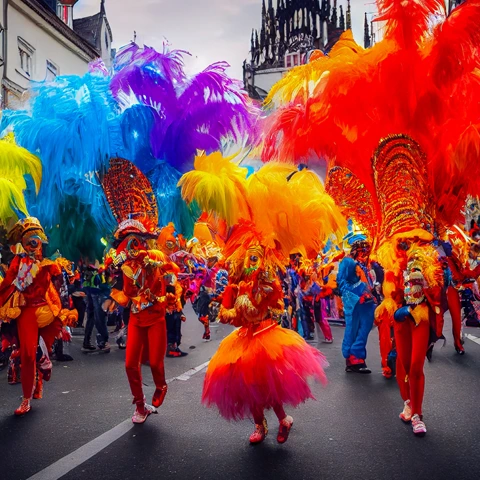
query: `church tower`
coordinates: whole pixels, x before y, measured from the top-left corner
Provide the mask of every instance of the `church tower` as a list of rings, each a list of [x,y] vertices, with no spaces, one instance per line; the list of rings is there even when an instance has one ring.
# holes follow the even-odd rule
[[[254,99],[258,96],[253,91],[256,78],[266,78],[270,73],[273,79],[278,73],[306,62],[308,55],[312,50],[319,49],[326,53],[331,49],[346,28],[351,28],[351,15],[350,0],[275,0],[262,0],[260,30],[253,30],[250,39],[250,58],[244,62],[244,79],[245,87]],[[344,7],[341,3],[347,3],[347,16],[345,20]],[[263,91],[268,90],[262,86]]]

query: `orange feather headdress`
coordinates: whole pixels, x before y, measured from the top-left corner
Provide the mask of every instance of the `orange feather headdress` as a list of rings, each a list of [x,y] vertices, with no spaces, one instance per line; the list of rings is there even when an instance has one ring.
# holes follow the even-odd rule
[[[292,165],[277,163],[266,164],[259,171],[247,178],[247,170],[229,163],[226,158],[219,162],[218,154],[203,157],[195,162],[196,170],[185,174],[181,179],[179,184],[182,188],[182,194],[187,202],[195,201],[205,212],[214,212],[221,218],[225,219],[232,229],[226,244],[225,253],[226,260],[235,262],[242,257],[251,244],[261,245],[265,250],[265,256],[274,268],[286,264],[290,251],[294,248],[299,247],[304,256],[315,258],[323,243],[331,233],[336,233],[341,239],[346,228],[346,223],[331,197],[325,192],[322,182],[316,174],[306,169],[299,171]]]
[[[141,171],[130,161],[119,158],[115,158],[110,160],[110,166],[102,181],[106,197],[114,216],[118,223],[118,227],[115,233],[115,238],[120,239],[129,234],[136,234],[153,238],[158,237],[158,209],[156,199],[149,181]]]
[[[382,139],[399,134],[408,135],[424,151],[422,172],[435,208],[435,220],[444,226],[459,222],[467,194],[478,194],[480,189],[480,51],[478,47],[480,40],[480,0],[467,0],[447,17],[442,0],[377,0],[379,15],[377,20],[385,22],[384,39],[369,49],[363,49],[355,43],[348,31],[327,56],[318,56],[308,64],[294,69],[272,88],[266,103],[276,109],[270,119],[263,146],[263,160],[279,159],[299,163],[318,158],[327,160],[330,168],[338,166],[349,170],[333,172],[337,177],[349,171],[354,175],[353,189],[362,184],[371,195],[376,189],[374,170],[371,159]],[[384,214],[373,204],[378,223]],[[348,201],[350,208],[359,210]]]

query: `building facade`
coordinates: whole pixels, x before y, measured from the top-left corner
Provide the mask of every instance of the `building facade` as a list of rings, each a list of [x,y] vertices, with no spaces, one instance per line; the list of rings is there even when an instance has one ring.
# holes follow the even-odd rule
[[[89,37],[84,36],[84,32],[76,32],[74,28],[74,7],[78,0],[0,0],[2,15],[0,19],[0,32],[1,48],[0,73],[2,80],[2,108],[20,108],[25,100],[25,92],[36,83],[50,81],[59,75],[77,74],[82,75],[87,72],[89,62],[99,57],[108,56],[111,52],[112,35],[108,25],[109,47],[103,50]],[[103,13],[103,27],[108,24],[105,13],[104,0],[100,4],[100,8]]]
[[[346,0],[345,8],[335,0],[277,0],[275,8],[272,0],[268,0],[268,4],[263,0],[262,7],[262,21],[260,31],[252,30],[250,50],[250,59],[244,61],[243,72],[245,89],[253,99],[262,100],[270,89],[289,69],[306,62],[310,51],[317,49],[327,53],[345,30],[351,29],[351,11],[350,0]]]

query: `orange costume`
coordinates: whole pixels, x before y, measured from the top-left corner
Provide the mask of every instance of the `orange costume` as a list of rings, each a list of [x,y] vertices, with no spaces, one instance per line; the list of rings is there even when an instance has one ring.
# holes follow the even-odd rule
[[[75,311],[63,309],[59,295],[52,282],[52,278],[62,274],[61,262],[44,259],[42,253],[42,245],[47,242],[47,238],[38,220],[32,217],[28,217],[17,222],[9,234],[9,240],[14,246],[16,254],[0,287],[0,319],[4,321],[16,320],[20,345],[21,369],[21,379],[23,394],[23,400],[19,408],[15,411],[15,415],[24,415],[31,410],[30,402],[32,398],[43,398],[43,380],[48,381],[51,375],[52,364],[48,357],[54,341],[61,332],[63,323],[76,322],[78,317]],[[46,351],[37,364],[36,359],[40,336],[46,345]]]
[[[226,263],[229,267],[229,283],[224,292],[218,317],[221,322],[240,327],[224,339],[210,362],[205,378],[202,400],[205,405],[218,407],[221,415],[228,419],[254,418],[255,430],[250,437],[250,444],[262,443],[268,431],[264,410],[273,409],[279,421],[278,443],[286,442],[293,423],[293,418],[285,413],[284,406],[296,406],[314,396],[307,381],[310,377],[325,383],[323,367],[326,363],[322,354],[308,344],[294,331],[281,328],[278,323],[284,311],[283,295],[278,276],[288,261],[290,251],[299,244],[305,258],[316,258],[322,242],[331,232],[342,232],[346,224],[332,200],[324,191],[322,182],[314,173],[307,170],[298,171],[290,165],[268,164],[247,179],[247,169],[240,168],[218,154],[197,157],[194,171],[184,175],[180,182],[183,197],[189,202],[195,200],[204,211],[214,212],[232,226],[224,251]]]
[[[166,309],[176,302],[175,295],[166,293],[165,274],[169,272],[176,273],[178,269],[161,251],[149,249],[149,241],[157,237],[158,210],[155,198],[148,180],[131,162],[121,159],[113,159],[103,181],[103,186],[112,211],[119,224],[114,236],[119,243],[112,259],[114,264],[121,267],[124,278],[123,290],[112,291],[112,297],[119,305],[131,307],[126,355],[126,371],[136,409],[132,418],[133,423],[141,423],[163,403],[167,390],[164,367],[164,360],[167,346],[165,316]],[[152,406],[146,403],[142,385],[141,368],[142,358],[148,359],[156,387],[152,401]]]

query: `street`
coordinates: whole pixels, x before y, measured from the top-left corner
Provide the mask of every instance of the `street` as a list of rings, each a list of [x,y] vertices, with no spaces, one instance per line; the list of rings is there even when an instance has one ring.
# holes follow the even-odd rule
[[[426,390],[424,408],[427,436],[422,439],[413,437],[410,425],[403,424],[397,417],[403,406],[395,379],[387,380],[381,376],[377,330],[372,331],[368,346],[371,375],[346,374],[340,348],[343,335],[343,327],[332,327],[335,339],[332,345],[317,343],[330,362],[328,387],[313,386],[317,401],[311,401],[295,410],[286,409],[295,419],[287,444],[280,445],[276,443],[277,423],[273,412],[267,413],[271,431],[262,445],[249,446],[248,438],[253,429],[252,421],[230,423],[222,419],[216,411],[204,408],[200,402],[205,366],[223,337],[231,331],[230,326],[216,325],[212,326],[212,342],[202,342],[202,327],[191,310],[187,308],[187,321],[184,325],[182,349],[190,354],[185,358],[166,358],[167,378],[171,380],[164,405],[142,425],[134,425],[129,421],[134,409],[124,369],[125,352],[118,349],[112,336],[110,354],[84,354],[80,351],[82,336],[74,336],[70,352],[74,358],[74,362],[55,362],[51,381],[46,385],[43,400],[34,400],[31,413],[22,418],[14,418],[13,411],[21,400],[21,385],[8,386],[6,368],[0,374],[0,476],[1,480],[46,479],[203,479],[379,479],[392,480],[415,479],[478,479],[480,472],[479,438],[480,352],[480,329],[466,328],[466,356],[456,356],[450,332],[450,319],[446,320],[447,346],[435,346],[433,362],[426,365]],[[144,367],[145,392],[149,401],[154,390],[149,369]]]

